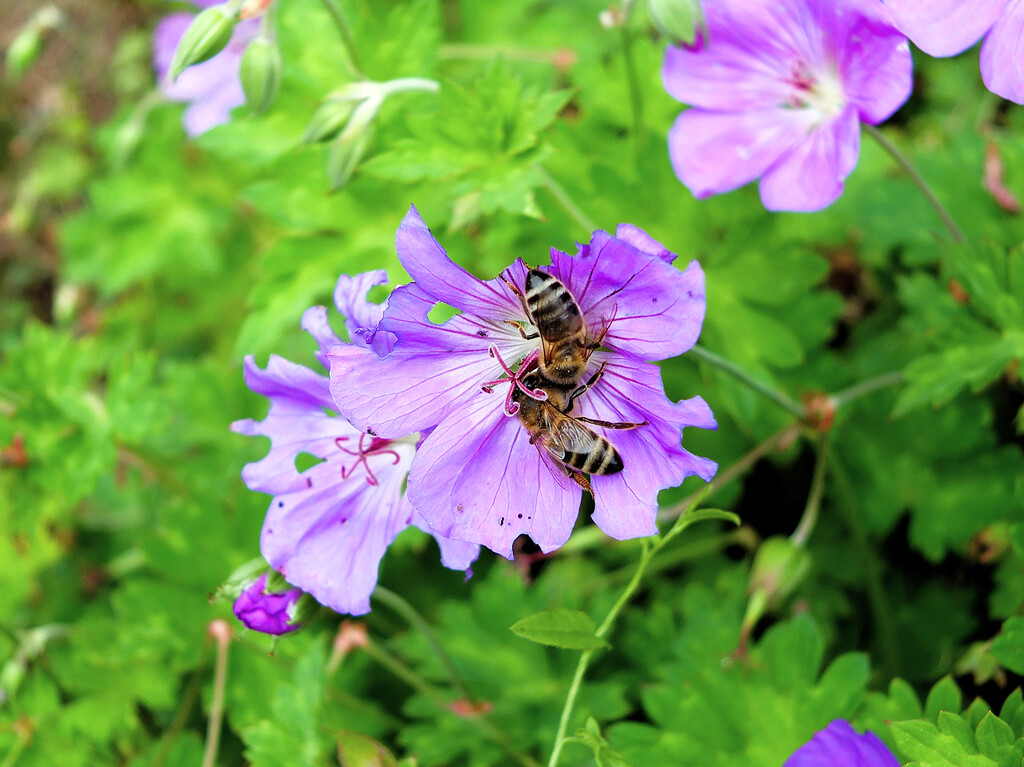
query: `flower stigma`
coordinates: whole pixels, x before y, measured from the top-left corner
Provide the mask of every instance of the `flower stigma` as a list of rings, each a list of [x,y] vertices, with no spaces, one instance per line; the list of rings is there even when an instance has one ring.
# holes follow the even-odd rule
[[[351,438],[344,436],[335,438],[335,444],[343,452],[349,455],[356,456],[356,461],[349,467],[342,465],[341,470],[341,476],[344,481],[351,478],[360,465],[364,465],[366,472],[366,481],[370,486],[377,487],[379,482],[369,465],[368,458],[372,455],[389,455],[393,458],[392,465],[396,465],[401,461],[401,457],[395,450],[387,448],[394,440],[384,439],[364,433],[360,434],[357,450],[353,450],[341,444]],[[370,440],[369,444],[364,444],[366,439]]]
[[[481,385],[482,391],[489,394],[493,392],[493,387],[498,384],[509,383],[509,389],[505,399],[504,412],[506,416],[514,416],[519,410],[519,404],[513,401],[514,392],[518,389],[531,398],[541,401],[547,400],[548,396],[547,392],[541,389],[530,389],[522,383],[522,377],[534,367],[540,351],[537,347],[521,361],[518,371],[513,371],[501,356],[496,345],[491,344],[489,348],[489,356],[495,358],[507,376],[486,382]]]

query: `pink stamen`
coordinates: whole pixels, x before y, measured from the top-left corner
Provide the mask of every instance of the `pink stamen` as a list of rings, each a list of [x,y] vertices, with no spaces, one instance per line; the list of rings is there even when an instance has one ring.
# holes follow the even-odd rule
[[[520,408],[519,404],[513,401],[514,392],[518,389],[528,396],[541,402],[547,399],[547,392],[541,389],[531,389],[522,384],[522,378],[535,367],[540,351],[535,348],[520,364],[518,372],[514,372],[502,358],[496,346],[492,344],[489,348],[489,355],[497,360],[499,365],[508,377],[496,379],[482,384],[481,389],[486,393],[492,393],[495,385],[506,383],[511,384],[506,395],[504,410],[505,416],[514,416]]]
[[[390,454],[393,458],[392,465],[397,465],[401,460],[401,456],[394,450],[386,448],[391,441],[364,433],[360,435],[357,450],[352,450],[342,445],[342,442],[348,441],[349,437],[339,437],[335,439],[335,444],[340,450],[349,455],[357,456],[357,460],[349,467],[342,466],[341,475],[343,480],[350,478],[361,464],[365,467],[367,475],[366,481],[371,486],[377,487],[380,483],[367,462],[370,455],[383,455]],[[368,437],[370,441],[368,445],[364,444]]]

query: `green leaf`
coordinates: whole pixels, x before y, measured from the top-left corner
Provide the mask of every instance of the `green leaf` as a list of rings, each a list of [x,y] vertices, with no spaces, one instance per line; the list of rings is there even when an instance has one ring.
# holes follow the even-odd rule
[[[890,723],[890,729],[894,736],[896,744],[903,755],[922,767],[998,767],[997,763],[985,756],[969,753],[955,737],[940,733],[935,724],[917,719]]]
[[[956,739],[967,753],[977,753],[978,749],[976,745],[974,733],[968,723],[958,714],[945,711],[940,711],[937,718],[937,728],[943,734],[951,736]]]
[[[582,650],[591,650],[610,646],[604,639],[595,635],[596,625],[588,615],[580,611],[559,608],[540,612],[519,620],[509,628],[519,636],[534,642],[565,649]]]
[[[978,724],[975,735],[978,748],[984,754],[1003,764],[1012,753],[1012,747],[1015,741],[1014,732],[1010,725],[1005,722],[990,711]]]
[[[934,719],[938,717],[940,711],[944,711],[959,714],[962,709],[962,694],[956,683],[951,676],[947,675],[940,680],[931,688],[925,703],[925,717]]]
[[[577,730],[574,737],[566,738],[566,742],[575,742],[584,745],[594,753],[595,761],[598,767],[632,767],[618,752],[613,750],[605,738],[601,735],[599,726],[594,718],[590,716],[587,720],[585,727]]]
[[[1013,617],[1004,622],[1001,632],[995,638],[992,644],[991,651],[998,661],[1015,673],[1024,675],[1024,617]]]

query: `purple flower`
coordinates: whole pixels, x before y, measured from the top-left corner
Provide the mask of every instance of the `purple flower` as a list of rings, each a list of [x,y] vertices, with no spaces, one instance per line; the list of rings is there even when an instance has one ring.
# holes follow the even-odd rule
[[[528,269],[519,259],[498,278],[483,283],[452,262],[413,207],[397,230],[396,245],[400,260],[415,282],[394,291],[375,335],[396,339],[390,353],[383,357],[348,344],[331,349],[331,390],[339,410],[356,425],[383,438],[430,429],[413,462],[408,485],[409,499],[432,527],[446,537],[480,543],[509,558],[516,536],[527,533],[545,553],[564,544],[572,530],[580,506],[582,474],[574,481],[516,415],[521,403],[540,397],[524,380],[541,348],[524,305],[510,286],[523,293]],[[552,249],[552,265],[542,270],[563,283],[581,308],[589,339],[604,334],[598,350],[591,353],[581,380],[601,374],[576,400],[569,415],[594,421],[642,425],[626,429],[590,428],[613,443],[625,467],[618,473],[590,477],[596,508],[592,519],[608,534],[619,539],[656,534],[657,494],[694,473],[708,481],[717,469],[715,462],[689,454],[680,444],[683,426],[716,427],[711,411],[699,396],[675,404],[665,396],[659,368],[646,361],[673,357],[693,346],[699,334],[705,310],[703,273],[695,261],[682,272],[670,264],[675,256],[634,226],[623,225],[614,237],[600,230],[574,257]],[[427,313],[440,301],[462,312],[440,325],[430,320]]]
[[[859,150],[859,122],[877,124],[888,118],[911,93],[912,64],[907,39],[894,28],[884,8],[875,0],[705,0],[706,34],[692,48],[668,47],[662,72],[664,86],[673,97],[693,107],[678,117],[668,136],[670,158],[678,178],[699,198],[730,191],[758,178],[761,199],[768,210],[814,211],[832,204],[842,192],[844,179],[855,167]]]
[[[800,748],[784,763],[783,767],[899,767],[899,762],[876,734],[869,732],[859,735],[846,720],[836,719],[824,729],[815,734],[813,738]]]
[[[265,559],[289,581],[339,613],[363,614],[369,611],[369,597],[376,585],[380,560],[395,536],[411,524],[432,533],[404,496],[403,489],[419,437],[410,432],[388,440],[362,432],[335,414],[327,377],[272,354],[265,370],[258,367],[250,356],[245,359],[245,380],[250,389],[267,397],[272,405],[264,421],[242,420],[231,425],[234,432],[271,437],[271,447],[266,457],[243,468],[242,478],[250,489],[274,495],[261,534],[261,551]],[[341,276],[335,292],[335,304],[345,316],[350,337],[371,356],[389,351],[390,343],[384,334],[365,342],[364,327],[377,325],[384,307],[366,301],[365,294],[372,286],[387,283],[385,271],[374,271],[353,277]],[[319,341],[321,361],[327,349],[341,342],[328,323],[326,307],[312,307],[304,314],[301,325]],[[478,554],[478,547],[435,536],[441,548],[442,562],[451,569],[467,570]],[[309,454],[320,461],[300,474],[294,464],[299,454]]]
[[[983,81],[989,90],[1004,98],[1024,104],[1024,73],[1020,64],[1024,51],[1024,3],[1019,0],[976,0],[970,3],[963,0],[883,0],[899,28],[919,47],[932,56],[943,57],[959,54],[985,36],[981,51],[980,64]]]
[[[266,592],[268,574],[264,573],[240,594],[233,606],[234,614],[247,628],[271,635],[281,635],[301,628],[302,623],[293,623],[296,607],[303,594],[302,589],[290,588],[282,592]]]
[[[183,117],[186,133],[193,137],[229,120],[231,110],[246,102],[239,77],[240,61],[247,46],[258,34],[260,21],[256,18],[236,23],[230,42],[222,51],[206,61],[188,68],[172,83],[166,78],[177,47],[194,16],[186,13],[174,13],[163,18],[154,29],[154,67],[161,90],[166,97],[175,101],[191,102]],[[216,5],[220,0],[192,0],[197,7],[204,8]]]

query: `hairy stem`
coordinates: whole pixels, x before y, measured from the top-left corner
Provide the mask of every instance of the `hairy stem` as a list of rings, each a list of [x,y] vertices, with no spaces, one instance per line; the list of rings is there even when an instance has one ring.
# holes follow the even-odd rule
[[[701,360],[727,373],[748,387],[776,404],[783,409],[800,419],[804,419],[806,415],[805,408],[784,393],[756,379],[745,370],[728,360],[698,345],[694,345],[689,353]]]
[[[446,651],[428,622],[423,617],[409,602],[396,593],[378,584],[372,596],[388,606],[403,617],[407,622],[422,634],[445,669],[450,681],[461,697],[468,701],[473,699],[460,676],[452,659]]]
[[[804,547],[815,526],[819,514],[824,487],[824,479],[830,451],[830,441],[828,433],[822,436],[819,444],[817,458],[812,479],[811,487],[805,509],[797,528],[791,536],[792,543],[799,547]]]
[[[339,5],[337,0],[319,0],[327,11],[339,33],[346,56],[347,63],[351,74],[357,79],[366,79],[359,59],[352,31]]]
[[[891,372],[862,382],[836,393],[830,397],[837,408],[844,406],[855,400],[879,390],[902,383],[905,379],[903,372]]]
[[[223,628],[212,632],[216,643],[216,655],[214,675],[214,686],[206,738],[202,767],[214,767],[216,760],[223,717],[228,655],[231,638],[230,629],[225,622]]]
[[[865,123],[862,125],[868,133],[896,162],[907,174],[939,216],[956,243],[966,242],[966,237],[924,179],[910,162],[888,138],[875,126]]]

